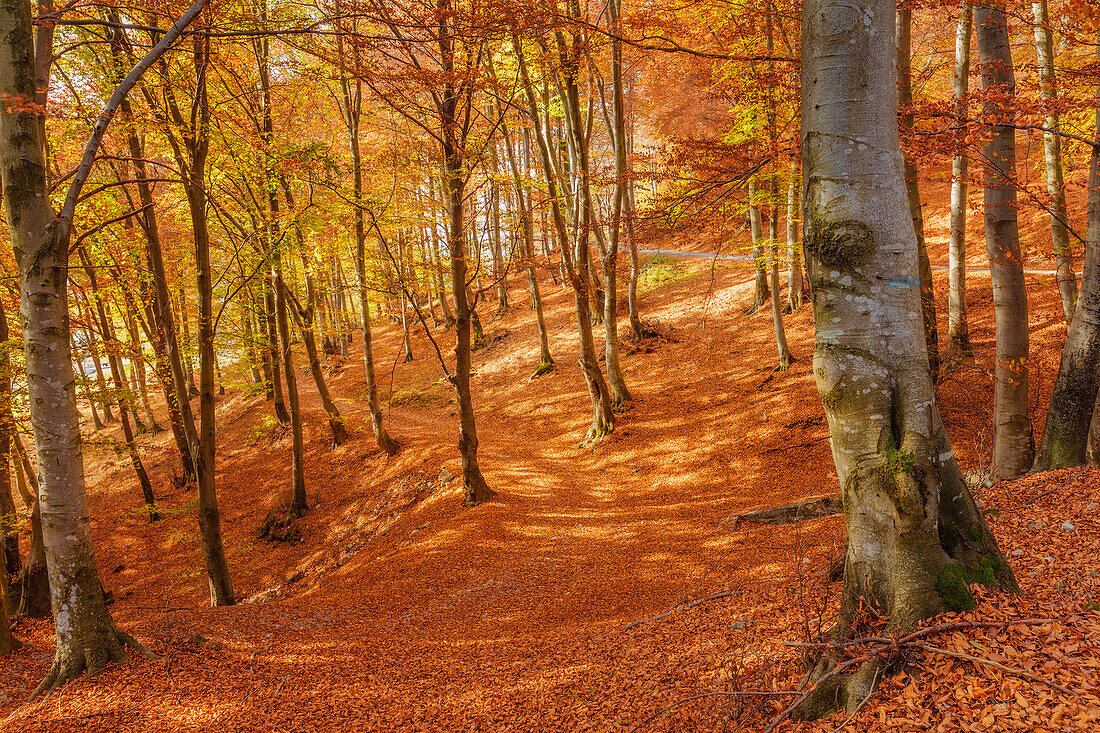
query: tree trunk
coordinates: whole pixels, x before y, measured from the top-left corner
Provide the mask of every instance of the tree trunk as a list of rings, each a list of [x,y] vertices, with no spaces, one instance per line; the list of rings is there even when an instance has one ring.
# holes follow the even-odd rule
[[[286,425],[292,422],[284,400],[282,383],[283,381],[281,360],[279,352],[278,325],[278,318],[274,282],[270,271],[264,273],[262,285],[264,300],[264,324],[266,328],[267,346],[270,355],[274,411],[277,418],[281,424]]]
[[[965,2],[960,4],[956,35],[954,87],[955,121],[957,129],[954,141],[955,148],[952,163],[952,177],[949,245],[949,302],[948,306],[949,324],[948,340],[950,349],[967,355],[971,350],[967,318],[966,287],[966,231],[968,156],[965,148],[966,144],[968,119],[968,88],[970,64],[970,50],[973,21],[973,6]]]
[[[626,131],[622,71],[622,48],[620,18],[620,0],[611,0],[609,7],[609,22],[616,31],[611,43],[613,141],[615,157],[615,174],[616,180],[613,199],[610,241],[600,247],[601,262],[605,283],[604,310],[605,340],[605,365],[612,409],[621,409],[633,398],[626,384],[619,358],[619,342],[617,312],[617,265],[620,246],[623,214],[626,207],[627,185],[626,154]],[[587,173],[588,163],[587,141],[584,142],[586,149],[582,158],[583,164],[584,185],[588,187]],[[587,206],[591,212],[591,191],[584,194],[588,202]]]
[[[798,185],[799,169],[793,160],[790,165],[790,178],[787,195],[786,233],[788,257],[788,296],[786,306],[788,312],[797,311],[801,306],[804,299],[804,286],[802,273],[801,250],[799,239],[799,189]]]
[[[18,433],[14,432],[10,434],[14,451],[13,458],[17,486],[25,504],[32,509],[31,518],[31,540],[19,579],[21,594],[16,613],[29,618],[45,618],[51,616],[51,596],[44,545],[40,505],[37,498],[39,484],[34,468],[31,464]]]
[[[816,326],[814,374],[827,416],[848,528],[841,613],[832,639],[839,641],[862,630],[855,627],[862,606],[875,608],[891,617],[885,633],[902,633],[944,609],[959,611],[975,607],[968,582],[1016,589],[1014,577],[962,479],[936,405],[920,314],[917,243],[909,211],[897,123],[893,0],[811,0],[804,5],[802,76],[802,157],[804,169],[804,233]],[[796,712],[803,717],[817,717],[841,706],[853,711],[867,697],[885,669],[886,661],[876,658],[848,674],[824,681]],[[819,679],[838,659],[834,652],[821,658],[811,678]]]
[[[276,250],[272,255],[272,271],[276,292],[276,306],[279,341],[287,391],[292,432],[292,484],[290,514],[294,516],[303,516],[308,509],[305,482],[305,469],[304,440],[301,411],[296,376],[294,368],[285,294],[286,287],[283,278],[280,255]]]
[[[347,440],[347,432],[340,413],[333,399],[325,381],[316,343],[315,330],[315,316],[318,299],[313,278],[305,258],[305,240],[300,227],[295,223],[295,231],[306,290],[306,304],[303,309],[293,298],[288,288],[287,296],[291,298],[292,311],[302,336],[315,386],[327,416],[333,447],[338,446]],[[295,205],[293,194],[288,182],[283,178],[282,187],[289,207],[293,209]]]
[[[105,425],[99,416],[95,401],[88,378],[84,370],[83,363],[83,358],[74,345],[71,344],[75,362],[80,376],[80,383],[85,387],[85,396],[88,401],[95,429],[97,431],[104,429]]]
[[[588,264],[587,243],[577,243],[575,250],[571,242],[557,179],[557,168],[551,155],[550,144],[528,71],[525,56],[517,34],[513,31],[512,44],[518,63],[518,68],[528,103],[528,112],[533,126],[551,206],[551,216],[558,239],[565,273],[574,291],[574,307],[579,333],[579,361],[590,395],[593,417],[592,424],[584,439],[587,444],[611,433],[614,427],[614,414],[606,385],[596,357],[591,322],[588,317],[588,283],[582,270]]]
[[[70,241],[50,203],[46,179],[45,144],[41,128],[43,110],[26,105],[5,105],[0,112],[0,176],[2,180],[4,209],[20,277],[20,305],[29,406],[40,470],[39,502],[45,552],[54,609],[57,646],[53,664],[34,695],[68,681],[87,669],[93,675],[108,663],[124,660],[124,644],[136,642],[117,628],[107,609],[96,566],[87,502],[74,375],[71,358],[67,289]],[[16,0],[0,2],[0,92],[8,99],[34,99],[36,94],[31,4]]]
[[[1050,198],[1050,218],[1053,249],[1055,256],[1058,282],[1063,312],[1067,324],[1071,321],[1077,298],[1077,281],[1073,266],[1069,236],[1069,215],[1067,209],[1062,163],[1061,139],[1057,132],[1060,127],[1060,115],[1052,110],[1044,118],[1044,150],[1047,191]],[[1048,15],[1047,0],[1032,2],[1035,44],[1040,80],[1041,98],[1048,103],[1058,98],[1057,79],[1054,65],[1053,36]]]
[[[991,274],[996,325],[996,362],[994,382],[994,423],[992,475],[995,481],[1021,475],[1031,468],[1034,448],[1032,429],[1028,408],[1028,371],[1029,343],[1027,299],[1019,241],[1015,176],[1015,136],[1012,101],[1016,89],[1003,0],[989,0],[975,8],[975,19],[983,89],[998,96],[985,102],[982,117],[995,123],[991,138],[985,148],[985,235]]]
[[[523,237],[525,269],[540,342],[540,357],[534,375],[540,376],[549,372],[554,368],[554,361],[550,352],[542,302],[535,269],[534,233],[530,197],[530,193],[524,183],[524,174],[520,168],[507,125],[502,119],[501,130],[505,145],[506,154],[512,178]],[[529,167],[529,162],[525,159],[525,168]]]
[[[933,382],[938,381],[940,362],[936,313],[931,266],[924,235],[923,216],[919,186],[918,171],[914,163],[907,156],[904,161],[908,203],[918,245],[919,277],[921,291],[922,311],[930,368]],[[907,133],[913,129],[914,117],[912,112],[911,65],[911,9],[904,2],[897,10],[895,33],[897,45],[898,106],[902,109],[901,125]]]
[[[764,248],[761,216],[756,201],[755,182],[749,181],[748,188],[750,233],[752,241],[752,251],[755,273],[755,291],[753,304],[745,315],[755,314],[770,299],[770,292],[768,283],[767,254]]]
[[[139,482],[150,523],[158,521],[160,517],[155,505],[155,498],[150,481],[138,452],[130,421],[131,405],[128,399],[129,390],[125,380],[119,349],[120,344],[115,337],[100,294],[94,270],[83,246],[78,245],[77,250],[78,256],[88,278],[99,323],[99,328],[107,355],[108,364],[116,390],[118,407],[123,430],[124,440],[131,462]]]
[[[779,191],[777,175],[773,172],[771,176],[770,185],[771,201],[769,217],[770,269],[770,300],[773,322],[778,354],[778,371],[787,371],[794,360],[789,348],[786,338],[782,315],[782,306],[780,302],[779,258],[778,231],[779,209]]]
[[[467,273],[464,213],[466,174],[465,146],[465,129],[459,119],[463,107],[471,104],[469,87],[459,92],[453,80],[455,50],[453,30],[450,26],[450,0],[439,0],[438,43],[444,82],[437,109],[440,119],[448,220],[448,248],[451,260],[452,291],[455,309],[455,371],[450,380],[455,388],[459,417],[459,449],[461,456],[465,506],[472,507],[491,499],[496,495],[488,485],[480,470],[477,453],[478,441],[470,385],[471,359],[471,305],[467,299]]]
[[[1088,219],[1081,290],[1069,326],[1039,448],[1033,467],[1034,471],[1056,469],[1085,463],[1091,422],[1100,384],[1100,107],[1096,113],[1094,145],[1091,152],[1087,212]],[[1095,91],[1100,103],[1100,83]],[[1100,42],[1096,50],[1100,60]]]
[[[353,193],[355,201],[354,220],[356,243],[355,260],[358,296],[362,317],[362,343],[366,385],[373,432],[377,444],[389,455],[395,455],[400,449],[400,444],[388,434],[383,424],[383,417],[379,402],[373,354],[366,265],[366,231],[363,208],[362,191],[362,167],[359,138],[359,126],[361,106],[361,87],[357,81],[353,94],[350,83],[346,78],[342,78],[346,125],[352,157]]]

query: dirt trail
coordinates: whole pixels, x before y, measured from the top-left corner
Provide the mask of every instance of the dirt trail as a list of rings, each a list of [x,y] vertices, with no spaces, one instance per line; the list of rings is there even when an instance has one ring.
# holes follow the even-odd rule
[[[795,658],[776,641],[801,638],[826,623],[834,589],[822,575],[842,549],[842,524],[836,516],[788,526],[731,526],[730,515],[834,492],[836,479],[810,365],[813,319],[808,307],[787,318],[795,368],[775,374],[770,315],[741,316],[751,297],[751,273],[739,265],[680,262],[642,298],[647,317],[671,326],[676,341],[623,359],[635,400],[609,439],[589,450],[576,446],[590,420],[587,394],[576,362],[570,300],[558,287],[545,286],[556,372],[528,381],[538,357],[534,323],[518,280],[511,287],[512,312],[486,330],[504,338],[475,354],[475,395],[482,467],[500,499],[471,511],[462,510],[453,401],[422,333],[414,342],[415,362],[399,364],[400,337],[393,327],[380,327],[376,345],[389,429],[405,446],[390,460],[373,447],[362,401],[362,363],[353,355],[329,379],[353,439],[331,451],[311,380],[300,378],[307,428],[309,511],[298,544],[271,545],[254,537],[268,506],[289,481],[289,440],[272,424],[269,405],[234,388],[219,406],[219,491],[229,558],[238,594],[252,603],[208,609],[191,493],[173,488],[170,438],[142,439],[166,520],[153,526],[143,523],[135,483],[122,455],[101,447],[87,450],[98,563],[118,622],[163,656],[156,661],[133,660],[92,680],[80,679],[43,703],[20,705],[53,655],[48,624],[20,621],[15,631],[31,645],[0,668],[0,729],[23,731],[537,731],[628,730],[662,707],[702,690],[791,685]],[[951,365],[940,396],[957,452],[970,470],[986,461],[989,379],[983,376],[993,344],[988,295],[976,287],[971,323],[979,360]],[[1039,405],[1049,390],[1059,333],[1054,286],[1035,282],[1033,308],[1035,361]],[[684,706],[649,730],[718,730],[740,702],[713,697]],[[731,595],[621,632],[627,625],[725,590]],[[774,710],[770,701],[747,701],[744,710],[760,722]],[[1062,606],[1081,608],[1079,577]],[[1099,557],[1094,533],[1078,549]],[[993,492],[988,500],[1010,504],[1015,494]],[[1021,577],[1029,589],[1053,581]]]

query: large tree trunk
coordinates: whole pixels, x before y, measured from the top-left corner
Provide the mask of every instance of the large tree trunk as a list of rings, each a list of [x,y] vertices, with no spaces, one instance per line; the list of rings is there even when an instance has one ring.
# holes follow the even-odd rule
[[[1081,291],[1069,326],[1039,448],[1033,469],[1037,471],[1062,468],[1085,462],[1091,423],[1100,383],[1100,108],[1097,110],[1094,143],[1091,153],[1087,213],[1088,219]],[[1098,34],[1097,54],[1100,60],[1100,34]],[[1095,92],[1100,103],[1100,83]]]
[[[38,497],[55,621],[57,648],[52,666],[34,695],[63,683],[87,670],[93,674],[108,663],[125,659],[123,645],[134,641],[116,627],[107,607],[97,571],[87,503],[74,374],[71,360],[67,289],[69,246],[68,227],[60,227],[48,195],[41,115],[45,114],[28,105],[5,105],[0,112],[0,168],[5,213],[20,277],[20,309],[30,413],[41,474]],[[34,99],[36,93],[31,5],[21,0],[5,0],[0,3],[0,92],[8,99]]]
[[[272,270],[276,291],[276,305],[279,341],[287,391],[292,432],[292,486],[289,513],[294,516],[303,516],[308,508],[306,495],[304,441],[301,410],[291,347],[291,339],[285,294],[286,288],[283,278],[280,256],[278,252],[272,252]]]
[[[996,361],[994,381],[994,400],[992,477],[997,480],[1019,476],[1031,468],[1034,445],[1028,406],[1028,368],[1029,346],[1027,298],[1019,240],[1017,198],[1015,175],[1015,134],[1011,99],[1015,93],[1014,74],[1003,0],[990,0],[976,7],[975,20],[983,89],[996,95],[984,103],[983,117],[994,122],[992,136],[986,146],[984,171],[985,235],[991,274],[996,325]]]
[[[924,335],[920,327],[921,299],[917,286],[918,250],[909,210],[897,124],[893,0],[811,0],[805,4],[802,70],[802,157],[804,169],[804,233],[816,326],[814,373],[829,424],[833,454],[845,507],[847,544],[840,616],[833,638],[839,641],[855,632],[860,608],[867,605],[889,615],[888,633],[903,632],[944,609],[964,610],[975,606],[968,582],[1016,589],[1014,577],[963,481],[936,406]],[[839,706],[854,709],[872,690],[886,663],[876,658],[848,674],[824,681],[797,711],[804,717],[819,716]],[[816,680],[837,661],[835,654],[826,654],[813,673]]]
[[[923,216],[917,168],[907,157],[904,162],[908,203],[918,245],[919,277],[921,291],[922,311],[929,362],[933,382],[938,381],[940,361],[936,315],[931,266],[924,235]],[[901,117],[901,124],[906,131],[913,130],[914,116],[910,109],[912,104],[911,75],[911,9],[903,2],[897,11],[895,32],[897,44],[897,68],[899,92],[898,105],[904,110]]]
[[[948,342],[951,349],[960,353],[969,353],[971,349],[967,319],[966,286],[966,236],[968,155],[965,149],[968,114],[968,90],[973,9],[969,3],[960,3],[957,25],[953,92],[954,96],[956,133],[954,137],[955,148],[952,163],[952,179],[950,207],[949,262],[949,298],[948,309],[949,323]]]
[[[1069,237],[1069,215],[1067,209],[1062,163],[1061,139],[1057,132],[1060,126],[1060,115],[1053,111],[1047,114],[1044,120],[1044,154],[1047,191],[1050,198],[1050,218],[1052,243],[1055,256],[1058,282],[1063,312],[1067,324],[1072,319],[1077,297],[1077,281],[1073,267]],[[1049,20],[1047,0],[1040,0],[1032,3],[1037,64],[1039,69],[1041,98],[1048,103],[1056,99],[1058,94],[1057,81],[1054,64],[1053,37]]]

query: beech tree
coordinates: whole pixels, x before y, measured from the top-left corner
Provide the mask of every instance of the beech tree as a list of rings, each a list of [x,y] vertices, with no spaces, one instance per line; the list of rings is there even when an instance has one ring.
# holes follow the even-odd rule
[[[86,180],[104,132],[121,101],[142,75],[168,48],[203,8],[204,0],[194,3],[122,81],[97,121],[60,212],[55,214],[47,194],[43,110],[30,102],[36,95],[35,47],[29,3],[13,0],[0,4],[0,91],[13,101],[0,112],[0,162],[6,218],[20,272],[20,302],[27,378],[39,471],[39,504],[57,642],[54,661],[34,696],[65,682],[87,670],[93,674],[110,662],[123,660],[125,646],[144,650],[133,638],[117,627],[107,609],[91,542],[74,376],[70,354],[67,273],[73,217],[82,185]]]
[[[983,106],[983,117],[993,122],[992,132],[984,151],[984,204],[985,236],[991,276],[996,325],[996,363],[994,377],[994,399],[992,477],[996,480],[1018,476],[1026,472],[1032,464],[1034,445],[1028,405],[1029,338],[1027,297],[1019,239],[1017,192],[1015,182],[1015,130],[1010,100],[1015,93],[1015,82],[1004,0],[984,0],[976,6],[974,20],[976,26],[983,90],[989,94]]]
[[[901,633],[942,610],[966,610],[974,607],[969,582],[1016,590],[1016,581],[962,478],[936,405],[921,318],[917,241],[910,213],[896,122],[895,7],[893,0],[810,0],[803,7],[802,110],[803,224],[816,327],[814,374],[826,413],[845,512],[847,539],[840,617],[830,636],[835,642],[856,634],[860,605],[875,607],[889,616],[888,633]],[[878,657],[820,684],[798,711],[805,717],[816,717],[839,707],[854,710],[882,676],[886,661]],[[818,661],[811,678],[820,678],[837,663],[836,652],[827,652]]]

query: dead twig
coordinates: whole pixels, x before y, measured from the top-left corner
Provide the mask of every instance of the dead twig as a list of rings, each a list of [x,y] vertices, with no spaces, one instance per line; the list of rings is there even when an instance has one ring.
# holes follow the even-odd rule
[[[717,600],[738,594],[741,590],[727,590],[704,598],[698,599],[676,607],[662,614],[652,617],[637,620],[624,627],[617,632],[610,633],[623,633],[644,623],[652,621],[658,621],[668,617],[680,611],[692,609],[710,601]]]
[[[973,656],[965,653],[952,651],[922,643],[915,643],[914,646],[928,652],[969,661],[999,669],[1005,672],[1043,684],[1069,695],[1080,697],[1082,693],[1021,669],[1010,667],[988,659]]]

